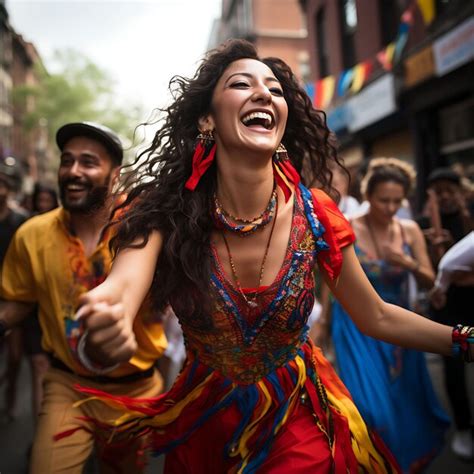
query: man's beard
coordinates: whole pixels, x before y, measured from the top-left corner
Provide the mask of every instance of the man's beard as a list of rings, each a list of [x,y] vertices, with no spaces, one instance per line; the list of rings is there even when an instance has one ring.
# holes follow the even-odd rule
[[[111,175],[108,175],[105,180],[103,185],[99,186],[93,186],[88,180],[87,182],[71,179],[63,181],[59,184],[61,201],[64,208],[73,213],[92,214],[101,209],[103,209],[109,196],[109,186]],[[85,197],[77,201],[72,202],[68,201],[66,187],[72,183],[79,183],[86,186],[87,190]]]

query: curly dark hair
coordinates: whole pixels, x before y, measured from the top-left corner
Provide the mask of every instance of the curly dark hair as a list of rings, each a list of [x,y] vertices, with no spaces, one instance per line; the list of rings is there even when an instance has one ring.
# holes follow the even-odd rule
[[[332,161],[339,164],[333,138],[327,126],[324,112],[315,110],[309,98],[290,69],[282,60],[275,58],[260,59],[253,44],[243,40],[229,40],[220,47],[209,52],[191,80],[176,75],[170,82],[170,88],[174,101],[170,106],[161,111],[165,113],[160,128],[156,134],[150,147],[138,156],[134,164],[128,167],[129,171],[123,187],[127,195],[126,200],[118,207],[124,211],[118,222],[119,226],[111,245],[114,251],[129,247],[140,247],[145,245],[152,230],[159,230],[163,237],[163,245],[156,268],[151,290],[152,301],[161,309],[170,302],[177,314],[197,316],[208,314],[210,299],[210,238],[213,227],[212,214],[214,193],[216,185],[216,168],[214,163],[205,174],[194,192],[187,191],[184,186],[192,171],[192,159],[199,119],[209,114],[214,88],[225,69],[233,62],[240,59],[253,59],[261,61],[269,67],[281,84],[288,107],[288,116],[286,128],[282,141],[296,170],[300,173],[305,184],[311,185],[316,182],[322,188],[330,192],[332,175],[329,166]]]
[[[365,197],[369,198],[373,193],[379,183],[394,182],[400,184],[403,188],[405,198],[409,195],[415,184],[416,178],[416,172],[412,165],[399,159],[391,157],[373,158],[369,163],[368,169],[361,183],[361,192]]]

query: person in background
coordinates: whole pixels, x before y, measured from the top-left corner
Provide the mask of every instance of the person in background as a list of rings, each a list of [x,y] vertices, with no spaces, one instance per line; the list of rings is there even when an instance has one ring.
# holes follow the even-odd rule
[[[33,444],[30,466],[31,474],[58,473],[81,473],[88,457],[96,444],[101,473],[115,472],[132,473],[141,472],[144,468],[143,438],[130,445],[127,450],[111,450],[88,421],[91,417],[109,420],[119,414],[117,410],[96,404],[75,404],[84,398],[73,387],[78,384],[105,390],[116,395],[146,397],[157,396],[162,388],[162,378],[153,366],[165,349],[166,343],[162,326],[144,306],[133,327],[136,337],[129,358],[105,370],[100,366],[90,363],[83,355],[86,334],[82,325],[75,317],[80,296],[103,281],[110,269],[112,257],[109,247],[111,233],[107,226],[114,203],[113,187],[118,177],[123,156],[123,150],[119,137],[104,125],[88,122],[64,124],[57,132],[56,141],[61,153],[58,174],[58,183],[62,206],[48,212],[34,216],[21,226],[13,238],[5,257],[0,288],[0,335],[18,324],[37,307],[42,333],[42,347],[49,355],[51,366],[44,378],[44,393]],[[118,326],[111,336],[126,347],[128,342],[123,336],[123,330]],[[53,436],[62,429],[67,430],[71,435],[70,439],[53,442]]]
[[[9,244],[16,230],[28,217],[26,213],[22,213],[17,210],[12,208],[9,201],[13,191],[13,184],[10,176],[5,169],[0,168],[0,275],[2,270],[3,262]],[[21,341],[19,336],[19,332],[11,331],[6,338],[6,347],[7,357],[5,370],[0,379],[0,384],[5,383],[4,401],[4,414],[8,422],[15,417],[16,385],[18,368],[21,357]]]
[[[451,284],[454,284],[458,280],[462,281],[473,280],[474,276],[474,232],[473,230],[454,245],[444,254],[439,263],[437,274],[434,286],[430,294],[430,298],[434,308],[439,310],[446,305],[446,294]]]
[[[27,214],[19,211],[11,206],[10,201],[13,191],[13,184],[12,179],[4,167],[0,167],[0,269],[2,264],[10,242],[16,230],[27,218]]]
[[[56,190],[50,186],[38,182],[35,186],[34,191],[32,197],[32,209],[33,215],[41,214],[52,210],[58,207],[59,204]]]
[[[341,304],[334,300],[329,312],[331,321],[326,321],[326,328],[331,327],[332,341],[335,352],[339,375],[353,396],[355,402],[369,426],[379,433],[395,456],[403,471],[407,473],[422,472],[444,444],[444,432],[449,425],[449,420],[443,411],[434,392],[423,353],[383,342],[364,335],[353,322]],[[400,219],[395,216],[403,201],[410,194],[416,173],[410,164],[394,158],[377,158],[371,160],[368,170],[361,183],[362,193],[369,204],[367,212],[351,220],[356,237],[355,250],[364,271],[374,288],[384,301],[409,308],[409,274],[413,275],[421,286],[431,288],[434,280],[434,275],[421,230],[414,221]],[[319,331],[327,337],[328,329],[324,332]]]
[[[353,216],[358,214],[360,211],[360,204],[357,199],[352,196],[348,194],[349,184],[349,176],[344,170],[337,166],[336,166],[331,169],[333,174],[332,185],[339,194],[338,208],[344,215],[348,219]]]
[[[424,231],[433,264],[436,269],[443,256],[453,244],[457,243],[473,230],[473,217],[469,209],[462,184],[460,175],[451,169],[442,167],[435,169],[429,174],[427,181],[429,197],[427,209],[428,213],[417,220]],[[470,398],[467,385],[465,367],[454,358],[444,357],[444,381],[453,415],[455,426],[455,432],[451,441],[451,448],[458,457],[470,460],[474,459],[473,415],[470,406]],[[474,325],[474,312],[472,308],[472,297],[474,290],[474,284],[468,273],[458,275],[448,287],[445,294],[445,305],[433,306],[431,310],[431,316],[435,321],[451,325],[454,321],[464,324]]]
[[[474,357],[474,328],[446,327],[391,303],[384,302],[370,284],[354,251],[352,229],[331,198],[321,189],[308,189],[303,183],[319,182],[319,186],[331,192],[329,164],[338,160],[323,113],[316,110],[289,67],[277,58],[259,58],[253,44],[233,39],[207,55],[192,79],[177,77],[171,82],[174,97],[148,151],[136,163],[121,218],[117,219],[116,258],[108,279],[83,296],[77,316],[87,328],[86,354],[92,362],[106,366],[128,359],[134,346],[133,321],[143,299],[149,295],[158,311],[170,304],[183,327],[188,361],[170,391],[150,400],[114,397],[85,388],[79,389],[123,410],[121,418],[99,426],[108,434],[124,433],[132,440],[150,432],[150,449],[166,455],[164,472],[249,473],[319,473],[400,472],[396,462],[380,438],[365,423],[345,386],[321,353],[308,338],[307,318],[313,307],[316,264],[334,294],[364,334],[391,344],[448,354],[453,348],[468,361]],[[422,237],[415,241],[415,227],[408,230],[405,241],[413,247],[413,256],[405,255],[401,228],[395,223],[387,229],[387,217],[382,227],[377,221],[378,242],[393,230],[393,240],[383,255],[429,284],[434,277],[427,257],[417,250],[425,245]],[[398,184],[396,198],[390,194],[389,209],[400,203],[406,189]],[[125,342],[113,336],[118,327],[127,328]],[[384,215],[385,199],[375,207],[379,216]],[[398,433],[399,440],[410,433]]]

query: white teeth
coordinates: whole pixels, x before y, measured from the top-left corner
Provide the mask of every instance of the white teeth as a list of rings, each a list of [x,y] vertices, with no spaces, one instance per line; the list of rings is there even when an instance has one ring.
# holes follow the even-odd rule
[[[245,124],[249,122],[250,120],[258,118],[261,119],[266,120],[268,127],[272,122],[272,117],[270,114],[263,112],[253,112],[243,117],[242,122]]]
[[[67,186],[67,189],[70,190],[74,191],[75,190],[83,190],[84,188],[85,187],[81,185],[77,185],[71,184]]]

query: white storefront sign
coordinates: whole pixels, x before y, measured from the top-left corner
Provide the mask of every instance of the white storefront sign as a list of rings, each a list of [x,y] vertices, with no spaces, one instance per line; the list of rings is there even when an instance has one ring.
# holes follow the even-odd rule
[[[433,46],[436,74],[442,76],[474,59],[474,17],[471,17],[453,30],[434,42]]]
[[[348,123],[348,130],[354,132],[380,120],[396,111],[397,108],[395,99],[394,78],[393,74],[386,74],[368,86],[361,92],[352,98],[348,100],[347,105],[350,110],[350,115],[351,119]]]

